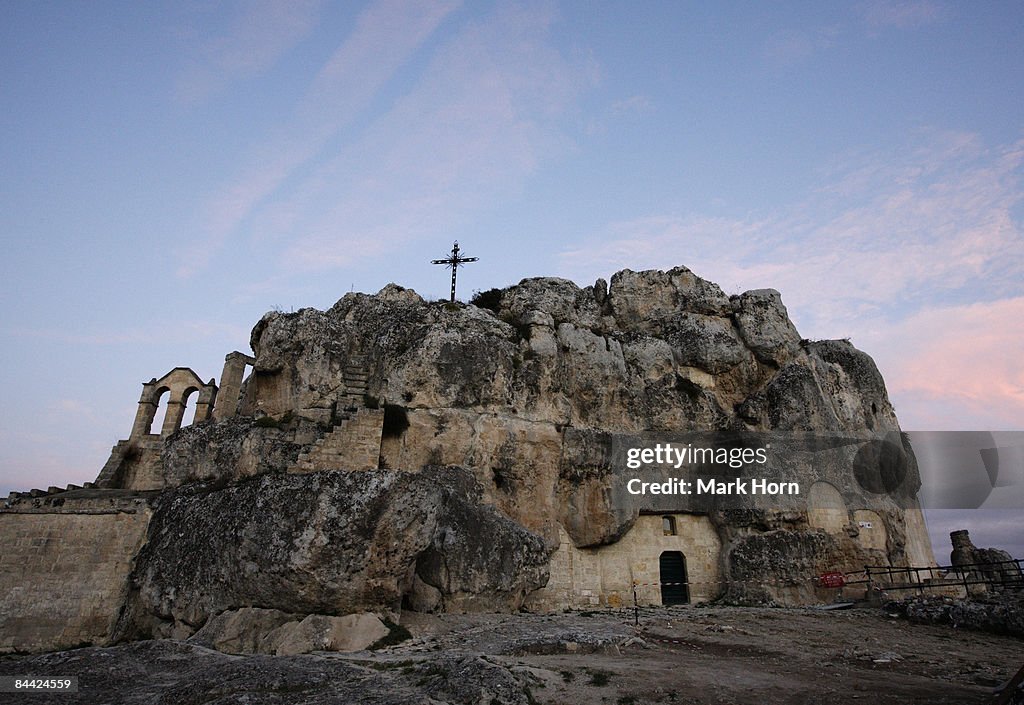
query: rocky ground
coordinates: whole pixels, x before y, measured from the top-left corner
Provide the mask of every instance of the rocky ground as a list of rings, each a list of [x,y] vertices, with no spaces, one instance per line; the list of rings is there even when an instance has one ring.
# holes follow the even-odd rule
[[[287,657],[227,655],[180,641],[144,641],[108,648],[86,648],[50,654],[0,658],[0,675],[79,676],[79,694],[3,695],[5,703],[247,704],[332,703],[502,705],[609,703],[763,704],[922,703],[960,705],[991,702],[993,688],[1014,675],[1024,659],[1021,639],[937,625],[913,624],[883,609],[839,610],[675,607],[639,610],[639,627],[631,610],[580,612],[551,615],[403,615],[413,638],[378,651],[349,654],[323,653]]]

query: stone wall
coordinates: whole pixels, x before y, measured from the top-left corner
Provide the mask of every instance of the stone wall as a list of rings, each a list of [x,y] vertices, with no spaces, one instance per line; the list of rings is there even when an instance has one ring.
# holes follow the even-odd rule
[[[718,596],[722,589],[719,563],[721,543],[715,528],[708,517],[688,514],[670,514],[676,529],[676,535],[665,535],[662,515],[642,515],[619,542],[598,548],[577,549],[564,529],[560,530],[560,545],[550,562],[550,578],[547,586],[531,595],[529,606],[534,609],[549,610],[595,606],[619,607],[633,605],[633,582],[637,583],[637,598],[640,605],[662,605],[659,558],[663,551],[680,551],[685,557],[691,603],[709,601]]]
[[[146,498],[128,498],[100,501],[65,499],[60,506],[36,506],[20,502],[0,511],[0,607],[0,652],[53,650],[108,642],[125,600],[128,579],[135,557],[144,541],[151,514]]]
[[[381,444],[384,415],[384,411],[376,409],[361,409],[352,417],[345,420],[300,455],[295,465],[289,468],[289,472],[310,472],[324,470],[363,471],[378,468],[381,454]]]

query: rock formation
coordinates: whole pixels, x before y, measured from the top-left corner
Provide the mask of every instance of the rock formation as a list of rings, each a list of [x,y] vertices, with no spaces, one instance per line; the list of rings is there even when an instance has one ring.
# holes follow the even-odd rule
[[[803,603],[831,599],[812,579],[827,570],[854,571],[866,566],[934,563],[915,496],[920,481],[873,360],[846,341],[801,340],[776,290],[758,290],[731,297],[682,266],[668,271],[620,272],[587,288],[554,277],[532,279],[476,297],[478,305],[428,301],[393,283],[374,295],[349,293],[329,309],[266,314],[251,331],[252,356],[229,354],[220,388],[180,369],[146,384],[132,436],[117,445],[91,493],[145,493],[148,528],[140,549],[124,557],[121,601],[106,627],[94,628],[87,640],[148,635],[187,637],[221,614],[252,607],[294,615],[453,610],[547,609],[597,604],[662,603],[667,554],[680,554],[684,599]],[[623,451],[666,440],[675,443],[772,443],[771,472],[800,484],[798,496],[695,502],[683,497],[631,495]],[[203,394],[204,414],[192,426],[149,432],[159,393],[167,388],[183,405],[193,390]],[[54,499],[13,497],[2,520],[52,506]],[[73,511],[79,490],[62,493],[64,511]],[[748,467],[732,474],[753,478]]]

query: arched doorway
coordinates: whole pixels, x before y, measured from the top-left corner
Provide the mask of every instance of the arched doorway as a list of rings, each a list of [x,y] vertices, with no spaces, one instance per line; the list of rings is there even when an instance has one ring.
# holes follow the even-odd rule
[[[660,577],[662,605],[689,604],[689,593],[685,557],[680,551],[666,551],[660,554]]]

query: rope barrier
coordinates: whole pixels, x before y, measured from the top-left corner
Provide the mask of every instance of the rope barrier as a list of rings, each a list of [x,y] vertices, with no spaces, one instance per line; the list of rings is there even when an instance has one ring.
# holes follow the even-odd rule
[[[795,586],[807,582],[818,584],[820,575],[812,578],[804,578],[789,580],[729,580],[707,581],[667,582],[632,582],[632,587],[675,586],[725,585],[762,585]],[[826,584],[821,587],[829,587]]]

